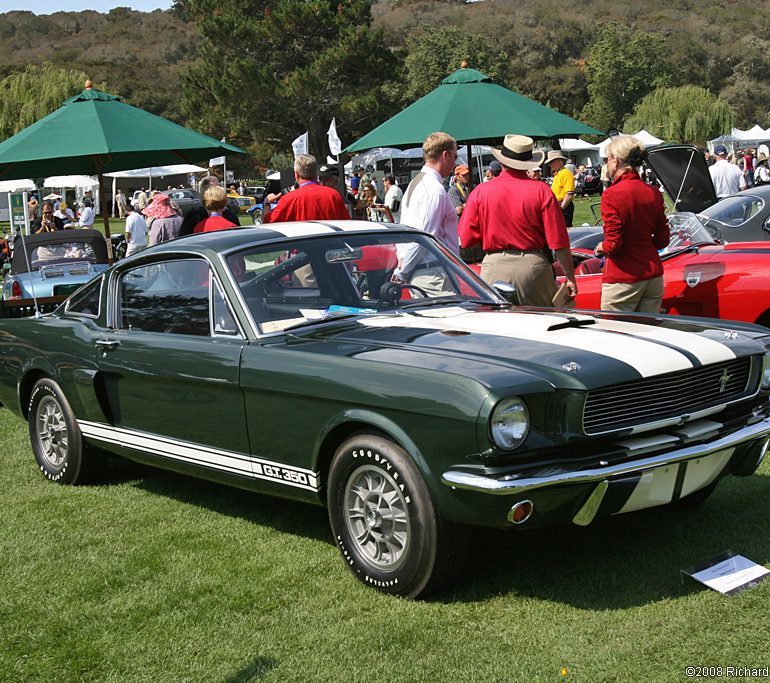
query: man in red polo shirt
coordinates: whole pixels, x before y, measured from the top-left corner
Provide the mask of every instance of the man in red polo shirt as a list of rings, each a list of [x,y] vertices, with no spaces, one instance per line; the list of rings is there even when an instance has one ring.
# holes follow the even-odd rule
[[[302,154],[295,158],[294,167],[295,178],[299,186],[296,190],[283,195],[273,194],[267,196],[264,201],[262,219],[263,224],[291,221],[302,221],[348,219],[350,215],[339,192],[334,189],[319,184],[317,180],[318,174],[318,165],[314,156]],[[276,208],[271,210],[271,203],[278,200]]]
[[[574,297],[577,291],[567,230],[560,206],[547,184],[527,177],[526,171],[541,166],[545,155],[541,152],[533,152],[534,143],[531,138],[519,135],[506,135],[500,152],[493,148],[492,152],[504,169],[494,182],[482,183],[471,192],[460,220],[459,229],[460,245],[466,248],[480,243],[486,253],[481,265],[481,277],[488,283],[503,281],[515,285],[521,304],[526,305],[552,307],[556,286],[550,255],[551,249],[564,270],[570,295]]]

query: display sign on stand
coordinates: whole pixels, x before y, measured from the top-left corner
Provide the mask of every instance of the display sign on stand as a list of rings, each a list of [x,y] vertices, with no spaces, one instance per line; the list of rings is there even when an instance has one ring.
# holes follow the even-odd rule
[[[9,193],[8,197],[9,201],[11,232],[15,233],[23,230],[25,235],[29,235],[31,230],[29,221],[27,191],[19,193]]]

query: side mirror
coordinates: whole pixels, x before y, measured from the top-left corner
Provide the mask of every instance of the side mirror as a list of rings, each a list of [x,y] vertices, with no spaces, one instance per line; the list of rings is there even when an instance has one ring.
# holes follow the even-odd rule
[[[521,305],[521,303],[515,286],[507,282],[501,281],[496,281],[492,283],[492,288],[503,298],[511,304],[516,306]]]
[[[762,230],[767,231],[765,232],[770,232],[770,217],[766,218],[762,225]]]
[[[4,273],[9,272],[11,269],[11,263],[4,263],[2,267],[3,274]]]

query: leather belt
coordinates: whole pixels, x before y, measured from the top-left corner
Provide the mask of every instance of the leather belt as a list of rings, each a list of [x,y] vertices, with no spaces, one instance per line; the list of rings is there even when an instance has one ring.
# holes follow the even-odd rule
[[[414,271],[439,267],[439,263],[435,261],[430,262],[418,264],[413,270]]]
[[[530,249],[525,250],[513,248],[504,249],[489,250],[484,253],[489,254],[495,254],[502,253],[514,255],[533,254],[539,254],[544,255],[548,252],[546,248]]]

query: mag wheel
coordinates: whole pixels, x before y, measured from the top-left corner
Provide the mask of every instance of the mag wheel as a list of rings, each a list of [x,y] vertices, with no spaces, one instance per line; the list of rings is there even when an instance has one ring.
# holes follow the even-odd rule
[[[41,379],[35,384],[30,397],[28,420],[32,447],[40,470],[50,480],[63,484],[73,484],[80,483],[96,473],[97,467],[83,443],[81,433],[70,407],[59,386],[51,379]]]
[[[329,474],[328,503],[332,531],[344,559],[355,576],[364,583],[384,592],[411,598],[423,596],[440,588],[448,576],[450,563],[443,561],[449,540],[446,526],[437,513],[429,491],[416,467],[405,451],[389,440],[379,436],[363,434],[352,437],[341,445],[334,456]]]

